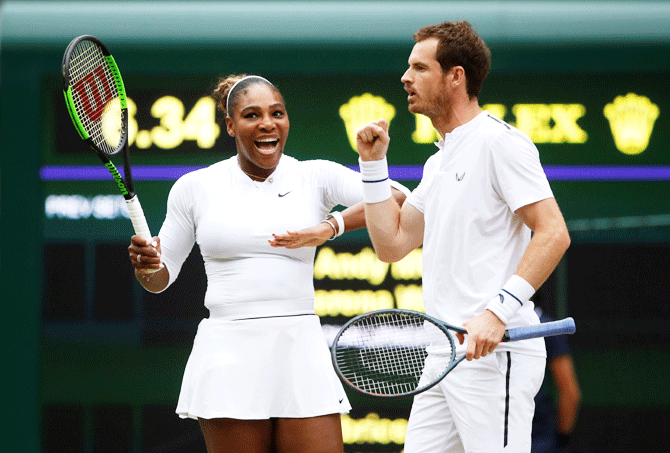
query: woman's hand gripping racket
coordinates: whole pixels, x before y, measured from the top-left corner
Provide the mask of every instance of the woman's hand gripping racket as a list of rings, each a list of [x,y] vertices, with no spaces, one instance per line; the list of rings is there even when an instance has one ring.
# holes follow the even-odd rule
[[[467,333],[464,329],[447,324],[423,313],[399,309],[385,309],[357,316],[345,324],[335,337],[331,350],[334,367],[341,380],[353,390],[371,396],[395,398],[408,397],[424,391],[435,385],[466,357],[456,357],[454,332]],[[501,342],[514,341],[561,334],[571,334],[575,332],[575,323],[571,317],[562,320],[538,325],[509,329],[505,333]],[[420,382],[427,358],[430,354],[430,368],[439,370],[431,381],[425,380]]]
[[[72,40],[66,49],[63,60],[62,67],[64,82],[64,95],[69,114],[79,135],[99,157],[105,166],[109,170],[126,201],[126,204],[135,233],[150,241],[152,237],[140,203],[134,190],[129,159],[128,142],[128,114],[126,94],[120,72],[110,52],[99,40],[92,36],[84,35]],[[120,151],[123,157],[124,179],[109,158]],[[148,273],[157,269],[147,269]]]

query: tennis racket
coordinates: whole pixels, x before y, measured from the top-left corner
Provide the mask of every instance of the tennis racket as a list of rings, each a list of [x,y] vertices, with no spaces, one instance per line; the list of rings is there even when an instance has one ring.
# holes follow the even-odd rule
[[[124,198],[135,233],[150,241],[152,237],[142,208],[134,189],[129,158],[128,143],[128,114],[126,94],[120,72],[113,57],[101,41],[91,35],[83,35],[72,40],[66,49],[62,64],[64,97],[69,114],[79,135],[99,157],[112,176]],[[122,153],[124,178],[111,161],[110,156]]]
[[[409,397],[433,387],[464,359],[465,355],[457,357],[455,351],[456,341],[452,332],[466,333],[465,329],[447,324],[423,313],[399,309],[384,309],[360,315],[347,322],[336,335],[331,348],[332,359],[336,372],[345,385],[358,392],[370,396],[393,398]],[[571,334],[575,332],[575,323],[571,317],[562,320],[538,325],[508,329],[503,336],[502,342],[514,341],[561,334]],[[431,368],[440,370],[430,382],[420,381],[428,358]]]

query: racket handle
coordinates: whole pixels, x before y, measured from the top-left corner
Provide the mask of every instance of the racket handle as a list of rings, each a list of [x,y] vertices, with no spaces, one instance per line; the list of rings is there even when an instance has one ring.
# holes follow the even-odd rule
[[[143,210],[136,194],[130,200],[126,200],[126,204],[133,227],[136,234],[141,236],[150,242],[152,238]]]
[[[539,325],[519,327],[510,329],[504,334],[502,341],[515,341],[534,338],[541,337],[565,334],[573,334],[576,329],[574,319],[569,317],[562,320],[539,324]]]
[[[152,237],[142,208],[136,193],[130,200],[126,200],[126,204],[133,227],[136,234],[144,238],[148,241],[152,241]],[[160,269],[146,269],[147,273],[157,272]],[[164,266],[161,262],[161,268]]]

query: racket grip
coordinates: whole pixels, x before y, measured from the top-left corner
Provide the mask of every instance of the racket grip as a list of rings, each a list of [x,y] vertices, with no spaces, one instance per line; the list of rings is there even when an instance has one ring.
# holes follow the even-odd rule
[[[143,210],[136,194],[130,200],[126,200],[126,204],[133,227],[136,234],[141,236],[150,242],[152,238]]]
[[[539,325],[519,327],[510,329],[506,332],[503,338],[503,341],[515,341],[540,337],[574,333],[576,329],[574,319],[569,317],[562,320],[539,324]]]
[[[142,207],[136,194],[129,200],[126,200],[126,204],[133,227],[136,234],[141,236],[150,242],[152,238]],[[146,269],[146,273],[153,273],[158,271],[160,269]],[[161,268],[164,266],[161,262]]]

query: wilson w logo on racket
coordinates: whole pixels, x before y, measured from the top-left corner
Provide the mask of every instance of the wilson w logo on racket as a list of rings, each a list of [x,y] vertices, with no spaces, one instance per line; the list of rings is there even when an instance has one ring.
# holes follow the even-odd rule
[[[135,191],[132,179],[128,147],[128,115],[125,89],[119,69],[114,59],[106,47],[95,36],[83,35],[72,40],[66,49],[62,65],[64,96],[68,111],[75,127],[80,136],[98,156],[109,171],[125,200],[135,233],[149,240],[153,239]],[[109,157],[122,152],[124,176],[123,178]]]
[[[398,309],[386,309],[372,312],[355,317],[344,325],[335,337],[331,350],[333,364],[338,375],[347,386],[360,393],[372,396],[392,398],[409,397],[433,387],[464,359],[465,355],[456,358],[456,343],[452,332],[466,333],[464,329],[447,324],[423,313]],[[502,342],[515,341],[545,336],[574,333],[575,325],[572,317],[560,321],[510,329],[505,332]],[[425,367],[429,362],[432,369],[441,370],[431,379],[422,379]]]
[[[105,70],[103,65],[99,65],[76,82],[71,87],[77,94],[80,101],[83,105],[83,111],[91,121],[98,121],[100,118],[108,102],[119,96],[118,89],[112,90],[108,81],[109,77],[105,76]]]

